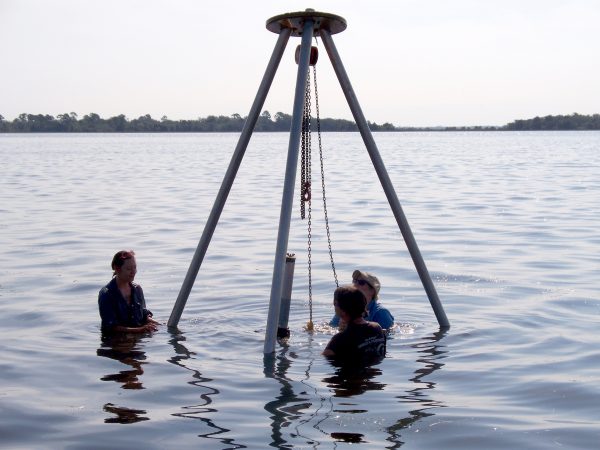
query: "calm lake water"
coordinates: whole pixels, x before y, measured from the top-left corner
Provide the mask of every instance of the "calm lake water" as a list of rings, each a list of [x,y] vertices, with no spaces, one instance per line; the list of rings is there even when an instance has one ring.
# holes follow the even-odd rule
[[[213,449],[318,448],[503,449],[598,448],[600,440],[600,233],[600,132],[475,132],[467,133],[379,133],[374,136],[452,326],[441,332],[358,133],[323,134],[328,209],[337,273],[342,283],[349,282],[352,269],[361,268],[378,274],[382,284],[381,299],[398,320],[389,340],[387,359],[362,373],[341,372],[320,355],[333,332],[323,325],[331,317],[334,285],[318,191],[313,194],[313,317],[318,326],[312,335],[303,329],[309,317],[306,228],[296,200],[288,250],[297,256],[290,319],[291,338],[270,357],[262,355],[288,138],[288,134],[254,134],[177,330],[163,326],[154,335],[102,343],[97,306],[97,291],[111,279],[110,261],[116,250],[134,248],[138,257],[138,278],[156,318],[166,323],[236,144],[237,134],[172,134],[0,135],[2,174],[0,178],[0,446],[13,449],[77,448],[192,448]],[[314,185],[319,185],[318,156],[313,156]]]

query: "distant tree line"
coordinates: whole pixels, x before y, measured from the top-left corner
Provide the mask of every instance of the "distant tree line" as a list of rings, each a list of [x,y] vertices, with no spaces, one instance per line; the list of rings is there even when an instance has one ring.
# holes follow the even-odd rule
[[[0,132],[37,132],[41,133],[52,132],[197,132],[241,132],[246,119],[237,114],[229,116],[210,116],[193,120],[171,120],[164,115],[159,121],[146,114],[130,121],[123,114],[106,119],[102,119],[97,113],[91,113],[79,118],[76,113],[72,112],[56,116],[39,114],[21,114],[12,121],[8,121],[0,114]],[[268,111],[264,111],[258,118],[254,131],[263,132],[289,131],[291,126],[291,115],[279,112],[272,116]],[[357,125],[352,121],[340,119],[325,118],[320,120],[321,131],[358,131]],[[373,131],[396,131],[395,127],[391,123],[380,124],[368,122]],[[316,126],[316,119],[313,119],[313,130]]]
[[[582,115],[575,113],[571,115],[560,115],[554,116],[536,117],[532,119],[522,120],[516,120],[506,125],[507,130],[592,130],[600,130],[600,114],[588,115]]]
[[[15,133],[36,132],[40,133],[63,132],[241,132],[246,119],[237,114],[229,116],[210,116],[193,120],[172,120],[164,116],[158,121],[148,114],[130,120],[122,114],[105,120],[95,113],[86,114],[80,119],[76,113],[72,112],[56,116],[39,114],[21,114],[12,121],[5,120],[0,114],[0,133]],[[600,114],[582,115],[575,113],[567,116],[549,116],[523,120],[516,120],[502,127],[490,126],[448,127],[397,127],[390,123],[379,124],[372,122],[368,122],[371,131],[479,131],[502,130],[600,130]],[[265,110],[258,118],[254,131],[265,132],[290,131],[291,115],[278,112],[273,116]],[[342,132],[359,130],[352,120],[325,118],[320,120],[321,131],[331,131]],[[316,129],[316,120],[313,119],[313,130]]]

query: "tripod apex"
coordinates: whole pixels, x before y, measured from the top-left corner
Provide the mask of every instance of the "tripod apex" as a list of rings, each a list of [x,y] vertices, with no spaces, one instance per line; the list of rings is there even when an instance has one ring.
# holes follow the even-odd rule
[[[305,22],[309,20],[313,22],[313,36],[319,36],[322,29],[326,30],[332,35],[344,31],[347,26],[346,20],[342,17],[337,15],[316,11],[313,9],[309,8],[304,11],[286,13],[269,18],[266,23],[266,28],[273,33],[280,34],[285,29],[292,29],[291,36],[301,36],[303,28]]]

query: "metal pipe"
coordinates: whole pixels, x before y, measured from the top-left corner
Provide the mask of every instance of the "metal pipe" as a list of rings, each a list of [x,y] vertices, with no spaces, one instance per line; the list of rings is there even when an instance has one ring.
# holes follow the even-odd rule
[[[282,289],[281,301],[278,325],[277,336],[279,338],[290,337],[289,327],[288,326],[292,292],[295,263],[296,257],[292,254],[288,253],[286,259]]]
[[[290,28],[281,31],[275,46],[247,118],[236,147],[209,216],[202,235],[182,285],[168,322],[169,327],[177,326],[212,237],[247,147],[249,141],[261,111],[292,31]]]
[[[395,191],[366,120],[337,50],[329,32],[324,27],[320,31],[321,37],[350,108],[360,132],[380,181],[404,239],[435,314],[441,328],[449,328],[449,322],[430,276]]]
[[[290,226],[295,182],[301,133],[301,126],[305,92],[308,74],[310,51],[313,34],[313,20],[307,19],[303,26],[300,55],[299,59],[289,143],[285,177],[282,199],[280,217],[271,291],[264,345],[264,353],[272,353],[275,349],[277,327],[279,315],[283,276]]]

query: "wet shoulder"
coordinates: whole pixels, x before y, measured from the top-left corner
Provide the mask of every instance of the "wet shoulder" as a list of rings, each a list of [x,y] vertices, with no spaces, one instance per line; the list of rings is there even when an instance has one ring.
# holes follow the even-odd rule
[[[384,334],[383,328],[382,328],[380,324],[376,322],[369,321],[365,326],[374,334]]]

